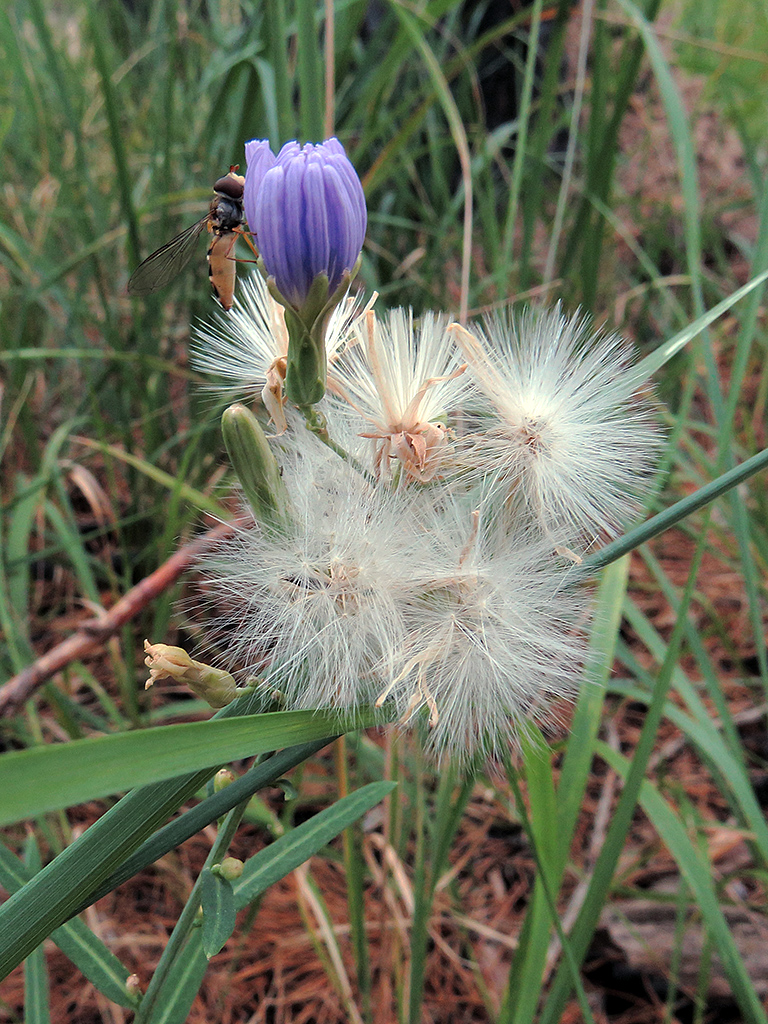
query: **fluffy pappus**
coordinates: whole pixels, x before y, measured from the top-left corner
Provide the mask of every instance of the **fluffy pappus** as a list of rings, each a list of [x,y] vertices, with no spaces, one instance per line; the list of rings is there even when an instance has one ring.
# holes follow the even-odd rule
[[[400,667],[377,699],[380,705],[393,696],[401,719],[408,722],[425,707],[430,726],[429,745],[438,758],[450,755],[465,763],[478,751],[492,756],[517,737],[527,718],[547,719],[553,701],[573,696],[581,678],[585,655],[583,634],[591,598],[576,585],[580,580],[573,565],[555,559],[551,545],[531,532],[505,533],[492,521],[455,503],[441,512],[426,513],[423,523],[425,542],[416,571],[419,587],[404,609],[406,635]]]
[[[221,614],[218,626],[219,642],[228,649],[231,665],[262,678],[266,687],[284,694],[287,707],[348,709],[371,703],[393,671],[403,640],[402,609],[409,599],[413,576],[414,547],[419,539],[410,529],[401,498],[387,490],[372,488],[364,479],[307,433],[297,445],[288,442],[281,459],[293,513],[293,527],[283,536],[271,535],[257,525],[241,532],[206,561],[205,573]]]
[[[427,482],[440,472],[448,454],[449,438],[445,418],[459,406],[469,387],[469,381],[454,342],[448,331],[448,318],[442,314],[427,313],[416,323],[411,310],[395,309],[380,321],[370,309],[351,325],[349,342],[337,358],[329,361],[328,387],[339,410],[361,421],[360,435],[374,440],[374,459],[377,475],[385,479],[390,476],[390,462],[399,461],[405,481]]]
[[[490,318],[470,332],[454,324],[452,330],[469,363],[479,392],[481,429],[465,439],[463,449],[467,464],[482,478],[495,477],[516,513],[530,516],[546,532],[565,535],[565,544],[586,545],[602,535],[615,536],[636,513],[650,482],[662,440],[643,382],[632,365],[630,345],[618,336],[592,333],[590,321],[578,315],[565,317],[557,306],[554,310]]]

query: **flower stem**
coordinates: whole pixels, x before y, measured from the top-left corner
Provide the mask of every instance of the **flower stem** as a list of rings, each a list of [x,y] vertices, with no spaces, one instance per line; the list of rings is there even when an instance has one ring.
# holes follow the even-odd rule
[[[334,440],[330,436],[325,418],[322,414],[317,412],[314,407],[309,406],[301,408],[309,431],[317,436],[320,441],[346,462],[371,484],[375,483],[374,477],[361,465],[359,461]]]
[[[250,795],[230,811],[226,816],[187,901],[179,917],[146,991],[136,1015],[134,1024],[145,1024],[152,1019],[152,1011],[164,984],[176,959],[182,955],[187,938],[194,925],[197,912],[200,905],[201,880],[205,869],[220,861],[230,844],[250,799]]]

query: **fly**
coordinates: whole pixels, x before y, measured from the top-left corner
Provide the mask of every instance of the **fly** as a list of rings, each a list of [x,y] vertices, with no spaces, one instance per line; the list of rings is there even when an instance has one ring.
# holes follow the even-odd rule
[[[243,203],[244,177],[236,173],[238,169],[236,165],[231,167],[229,173],[216,181],[213,187],[214,195],[207,214],[153,253],[139,265],[129,280],[127,290],[131,296],[143,296],[151,294],[167,285],[189,264],[195,254],[197,240],[206,228],[213,236],[207,252],[209,275],[214,293],[225,310],[232,308],[236,275],[236,262],[231,255],[239,233],[243,234],[244,211]]]

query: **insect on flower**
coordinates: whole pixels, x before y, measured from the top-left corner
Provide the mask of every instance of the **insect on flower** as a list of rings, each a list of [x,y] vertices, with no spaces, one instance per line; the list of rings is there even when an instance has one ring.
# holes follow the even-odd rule
[[[245,178],[237,173],[238,165],[233,165],[227,174],[216,181],[213,187],[214,195],[207,214],[149,256],[133,273],[128,283],[128,293],[133,296],[143,296],[151,294],[170,283],[189,263],[195,254],[197,239],[206,228],[214,236],[207,252],[209,275],[214,293],[225,310],[232,309],[236,274],[236,262],[232,254],[238,235],[246,237],[242,227],[244,219],[243,196]]]

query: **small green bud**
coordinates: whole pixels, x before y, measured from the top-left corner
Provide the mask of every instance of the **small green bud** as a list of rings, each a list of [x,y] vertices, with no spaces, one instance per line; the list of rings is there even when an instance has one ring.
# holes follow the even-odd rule
[[[211,870],[212,874],[216,875],[231,883],[240,878],[244,869],[244,863],[239,859],[232,857],[226,857],[218,864],[212,866]]]
[[[234,469],[242,486],[246,498],[257,521],[273,533],[284,533],[290,522],[290,504],[277,462],[257,418],[242,404],[233,404],[222,415],[222,434]]]
[[[221,791],[235,781],[236,777],[234,773],[230,769],[222,768],[216,774],[214,778],[214,792],[217,793]]]
[[[125,980],[125,991],[132,1002],[137,1003],[139,1001],[141,994],[140,980],[138,974],[132,974]]]

